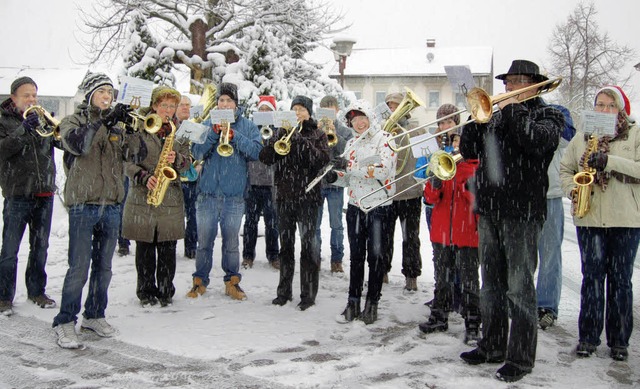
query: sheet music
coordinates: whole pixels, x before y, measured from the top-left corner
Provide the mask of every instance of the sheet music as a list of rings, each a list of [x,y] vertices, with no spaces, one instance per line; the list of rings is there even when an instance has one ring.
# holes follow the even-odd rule
[[[176,139],[185,138],[189,139],[192,143],[203,144],[206,140],[208,127],[204,125],[190,121],[191,120],[184,120],[176,132]]]
[[[616,133],[616,129],[617,115],[615,114],[606,113],[589,110],[583,110],[581,114],[582,118],[581,122],[582,132],[588,134],[592,134],[598,137],[609,136],[614,137]]]
[[[127,105],[129,105],[134,98],[139,98],[140,107],[148,107],[151,103],[151,97],[154,86],[154,82],[132,77],[125,76],[120,78],[120,84],[118,93],[116,103],[121,103]]]
[[[252,119],[255,125],[260,126],[262,125],[273,126],[275,121],[274,114],[274,112],[260,112],[258,111],[253,113]]]
[[[215,109],[210,111],[210,118],[212,124],[220,124],[224,121],[230,123],[234,123],[235,119],[234,110],[230,109]]]

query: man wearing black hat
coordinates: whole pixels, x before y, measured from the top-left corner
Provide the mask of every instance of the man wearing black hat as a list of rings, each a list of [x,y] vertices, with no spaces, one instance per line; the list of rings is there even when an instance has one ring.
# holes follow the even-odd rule
[[[479,159],[479,165],[475,175],[476,209],[480,216],[478,224],[482,284],[481,293],[481,313],[483,325],[483,336],[476,349],[461,354],[461,358],[469,364],[494,363],[506,362],[495,374],[498,379],[509,382],[518,380],[533,370],[535,360],[537,337],[537,306],[534,279],[537,263],[537,242],[546,214],[547,170],[558,144],[564,125],[564,118],[561,112],[549,106],[537,95],[540,88],[534,87],[498,103],[499,109],[486,124],[472,123],[464,126],[460,147],[461,154],[466,159]],[[515,60],[507,73],[495,77],[503,81],[507,92],[519,90],[547,80],[534,63],[526,60]]]
[[[47,277],[45,270],[52,215],[55,186],[55,163],[53,157],[53,147],[60,144],[52,137],[42,137],[34,130],[41,125],[35,111],[23,119],[24,110],[37,103],[37,85],[30,77],[20,77],[11,84],[11,95],[0,106],[0,184],[4,201],[2,247],[0,255],[0,314],[11,315],[16,288],[16,280],[19,249],[26,225],[29,225],[30,248],[25,277],[28,299],[43,308],[54,308],[56,304],[45,292]]]
[[[316,121],[311,117],[313,113],[313,101],[305,96],[297,96],[292,100],[291,109],[295,111],[298,122],[291,137],[290,151],[285,155],[276,152],[274,146],[277,141],[284,138],[287,132],[283,129],[271,138],[260,154],[260,160],[267,165],[275,165],[274,181],[276,188],[277,210],[281,248],[280,253],[280,278],[276,297],[271,304],[282,306],[292,299],[292,287],[295,265],[295,241],[296,225],[300,226],[301,249],[300,256],[300,302],[297,308],[303,311],[314,305],[318,289],[320,257],[315,236],[318,214],[318,207],[323,203],[319,185],[306,193],[305,188],[320,172],[330,159],[327,136],[322,130],[318,129]]]

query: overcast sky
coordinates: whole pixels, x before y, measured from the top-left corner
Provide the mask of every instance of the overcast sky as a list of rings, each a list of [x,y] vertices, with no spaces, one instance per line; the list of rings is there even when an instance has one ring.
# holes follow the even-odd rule
[[[391,1],[369,0],[328,0],[339,11],[343,12],[347,21],[352,23],[351,29],[341,34],[357,39],[356,48],[362,48],[424,45],[427,38],[435,38],[438,46],[482,45],[494,47],[494,74],[506,72],[512,59],[523,58],[532,60],[543,67],[548,61],[546,48],[554,26],[565,21],[578,2],[577,0],[540,0],[536,1],[512,0],[409,0]],[[28,66],[33,67],[45,66],[58,67],[81,66],[84,53],[76,41],[83,36],[78,27],[80,23],[75,8],[89,4],[90,0],[1,0],[0,12],[4,34],[2,42],[3,54],[0,58],[0,67]],[[629,64],[628,73],[633,70],[631,65],[640,62],[640,4],[639,0],[593,0],[599,13],[597,18],[601,31],[607,31],[612,39],[635,49],[638,59]],[[627,87],[629,94],[635,94],[633,100],[640,102],[640,72],[634,72],[632,87]],[[500,85],[493,88],[497,92],[502,90]]]

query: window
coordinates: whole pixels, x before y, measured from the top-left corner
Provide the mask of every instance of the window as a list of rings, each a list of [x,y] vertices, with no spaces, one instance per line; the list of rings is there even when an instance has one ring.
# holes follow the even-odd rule
[[[440,105],[440,92],[438,91],[429,91],[428,102],[428,107],[431,108],[438,108]]]
[[[375,106],[379,105],[380,104],[385,103],[385,98],[387,94],[386,92],[377,91],[375,97],[376,95],[375,102]]]

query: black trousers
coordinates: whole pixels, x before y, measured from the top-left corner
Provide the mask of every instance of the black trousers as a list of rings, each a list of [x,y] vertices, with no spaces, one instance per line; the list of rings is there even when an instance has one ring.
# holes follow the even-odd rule
[[[152,297],[156,297],[159,299],[167,299],[173,297],[175,293],[175,288],[173,284],[176,270],[176,247],[177,241],[171,241],[157,242],[157,235],[152,243],[146,242],[136,241],[136,254],[135,259],[137,274],[137,283],[136,294],[140,300]]]
[[[422,204],[420,198],[413,199],[393,201],[391,207],[389,227],[392,240],[387,249],[385,256],[387,264],[386,272],[390,272],[394,249],[393,238],[395,231],[396,220],[400,219],[401,226],[403,231],[402,254],[402,274],[408,278],[416,278],[421,275],[421,271],[422,263],[420,251],[420,239],[419,235]]]
[[[316,247],[315,233],[318,213],[317,206],[294,204],[282,201],[277,201],[277,208],[280,243],[280,276],[277,295],[288,299],[292,299],[292,285],[295,268],[295,236],[297,226],[300,231],[301,242],[300,263],[300,296],[302,302],[315,302],[319,283],[319,267],[320,263],[319,252]]]

